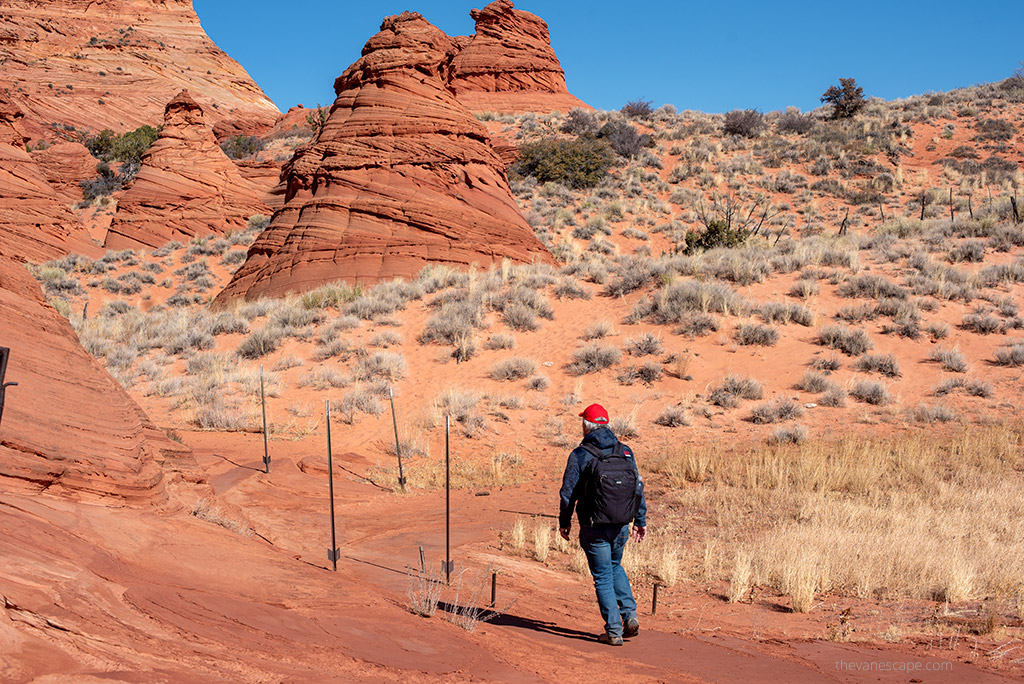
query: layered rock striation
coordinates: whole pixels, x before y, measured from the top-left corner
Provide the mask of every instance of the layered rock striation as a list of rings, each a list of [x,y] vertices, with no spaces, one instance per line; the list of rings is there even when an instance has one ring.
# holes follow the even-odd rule
[[[70,252],[94,255],[98,251],[96,246],[89,242],[85,228],[47,181],[46,175],[25,148],[28,137],[23,126],[23,115],[16,105],[0,96],[0,255],[23,261],[41,262],[60,257]]]
[[[82,348],[68,321],[42,300],[39,286],[22,264],[0,254],[0,345],[12,349],[5,380],[19,385],[8,389],[0,430],[0,491],[44,492],[68,498],[93,501],[103,499],[117,503],[162,502],[166,497],[165,487],[168,472],[191,467],[192,459],[187,449],[169,439],[149,422],[142,410],[101,366]]]
[[[334,280],[365,283],[415,275],[428,263],[487,266],[507,258],[521,262],[552,259],[534,235],[511,196],[502,161],[491,146],[486,130],[456,98],[447,83],[452,61],[461,46],[418,14],[408,12],[385,19],[379,32],[366,43],[361,57],[335,81],[336,100],[326,124],[315,141],[299,150],[282,172],[286,202],[250,249],[249,257],[219,298],[273,296],[309,289]]]
[[[590,108],[586,104],[569,93],[561,65],[550,44],[550,37],[547,23],[531,13],[515,9],[511,0],[496,0],[482,9],[473,9],[470,14],[476,23],[475,36],[459,39],[461,48],[451,63],[450,85],[460,102],[473,111],[537,112],[568,111],[575,107]]]
[[[262,190],[247,179],[223,152],[205,121],[204,111],[186,91],[182,91],[165,107],[164,124],[159,137],[143,156],[139,173],[119,201],[117,212],[111,224],[104,243],[110,249],[157,247],[172,240],[185,240],[245,227],[249,215],[269,213],[269,209],[261,200]]]
[[[185,87],[208,109],[212,125],[225,120],[245,122],[245,126],[272,126],[280,112],[240,65],[218,48],[205,33],[190,0],[12,0],[0,4],[0,61],[11,96],[41,133],[53,123],[89,132],[109,128],[119,132],[158,122],[165,103]]]

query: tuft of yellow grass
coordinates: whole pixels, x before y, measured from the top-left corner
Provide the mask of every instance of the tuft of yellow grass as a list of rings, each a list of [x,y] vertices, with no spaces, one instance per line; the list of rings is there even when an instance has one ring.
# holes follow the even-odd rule
[[[551,528],[546,524],[542,523],[533,528],[534,554],[535,559],[543,563],[547,560],[548,554],[550,549],[552,533]]]

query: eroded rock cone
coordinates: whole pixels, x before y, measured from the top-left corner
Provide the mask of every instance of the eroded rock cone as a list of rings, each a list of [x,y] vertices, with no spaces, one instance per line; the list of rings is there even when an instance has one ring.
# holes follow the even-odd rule
[[[143,156],[140,170],[132,185],[121,198],[104,244],[111,249],[157,247],[173,240],[182,241],[244,227],[251,215],[270,212],[260,199],[261,191],[243,176],[218,145],[212,131],[206,126],[203,110],[185,90],[166,105],[163,128],[159,137]]]
[[[160,503],[166,500],[165,486],[168,472],[192,467],[191,453],[153,426],[143,412],[114,379],[83,349],[68,321],[42,300],[39,286],[21,263],[0,255],[0,343],[12,350],[5,380],[19,385],[8,389],[0,429],[0,491],[43,492],[68,498],[122,503]]]
[[[464,46],[452,61],[450,84],[459,100],[472,111],[538,112],[567,111],[577,107],[591,108],[568,92],[563,71],[551,44],[547,23],[531,13],[515,9],[511,0],[496,0],[482,9],[473,9],[470,14],[477,24],[475,36],[460,39]]]
[[[28,139],[22,124],[23,114],[16,105],[0,96],[0,254],[14,259],[41,262],[60,257],[68,253],[94,254],[99,250],[88,241],[85,228],[47,182],[45,175],[24,147]]]
[[[309,289],[336,280],[365,283],[416,275],[427,263],[486,266],[506,258],[521,262],[552,260],[514,204],[501,160],[490,145],[486,130],[456,99],[446,85],[450,60],[459,50],[456,42],[415,12],[386,18],[379,33],[366,42],[362,56],[334,83],[337,96],[328,121],[316,140],[296,154],[281,174],[286,187],[286,203],[250,249],[249,258],[218,298],[273,296]]]

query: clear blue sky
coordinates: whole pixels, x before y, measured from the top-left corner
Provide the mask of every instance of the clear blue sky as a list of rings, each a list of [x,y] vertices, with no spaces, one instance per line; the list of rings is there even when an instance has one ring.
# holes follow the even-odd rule
[[[522,0],[515,5],[546,19],[571,92],[598,109],[617,109],[631,99],[642,98],[684,109],[718,112],[750,107],[768,111],[795,105],[806,111],[818,106],[820,94],[840,77],[855,77],[868,95],[890,99],[1004,79],[1024,60],[1020,29],[1024,21],[1024,0],[859,0],[851,3],[832,0],[735,0],[727,3],[686,1]],[[407,10],[417,11],[450,35],[470,35],[475,28],[468,11],[487,3],[416,0],[365,2],[310,0],[193,0],[207,34],[244,67],[283,112],[295,104],[333,103],[333,80],[358,58],[364,42],[377,31],[383,17]]]

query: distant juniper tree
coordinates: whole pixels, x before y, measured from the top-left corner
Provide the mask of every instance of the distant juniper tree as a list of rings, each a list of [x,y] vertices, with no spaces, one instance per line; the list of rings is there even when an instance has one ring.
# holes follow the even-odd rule
[[[852,117],[862,109],[866,103],[862,86],[858,86],[854,78],[839,78],[840,86],[830,86],[821,97],[821,102],[833,105],[832,118],[838,120]]]
[[[314,136],[318,136],[320,132],[325,125],[329,117],[329,109],[318,103],[316,108],[306,114],[306,119],[307,125],[312,129]]]

